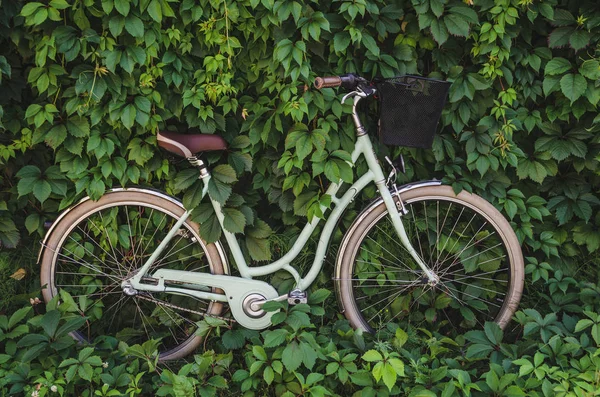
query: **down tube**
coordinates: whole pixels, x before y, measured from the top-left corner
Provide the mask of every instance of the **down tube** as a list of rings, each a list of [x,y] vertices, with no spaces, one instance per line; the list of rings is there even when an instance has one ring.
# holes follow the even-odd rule
[[[298,285],[299,290],[304,290],[308,288],[316,278],[320,272],[326,256],[326,251],[334,229],[339,219],[347,207],[352,201],[356,195],[370,183],[374,181],[374,176],[373,171],[369,170],[357,180],[339,200],[335,207],[328,218],[321,233],[313,264],[307,275],[302,279]]]

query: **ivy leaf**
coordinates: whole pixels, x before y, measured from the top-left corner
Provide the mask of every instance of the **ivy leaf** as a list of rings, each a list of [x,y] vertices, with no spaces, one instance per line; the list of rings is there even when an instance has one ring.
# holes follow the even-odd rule
[[[334,44],[334,51],[339,53],[347,50],[350,44],[351,40],[350,35],[346,32],[340,32],[335,34],[333,42]]]
[[[125,23],[125,28],[133,37],[140,38],[144,37],[144,25],[141,19],[136,16],[132,15],[127,16]]]
[[[455,14],[450,14],[444,17],[444,22],[446,26],[449,33],[453,35],[457,36],[468,37],[470,28],[468,22],[460,16]]]
[[[467,358],[484,358],[488,357],[490,353],[494,350],[494,346],[487,344],[474,343],[470,345],[467,350],[466,355]]]
[[[588,46],[591,37],[590,33],[584,30],[577,30],[572,33],[569,39],[569,43],[572,48],[576,51],[580,50]]]
[[[553,26],[565,26],[574,25],[576,22],[576,20],[572,13],[567,10],[560,8],[556,8],[554,13],[554,17],[551,22]]]
[[[128,0],[114,0],[114,5],[117,10],[121,15],[126,16],[129,14],[130,8],[130,1]]]
[[[384,384],[388,387],[389,391],[391,391],[396,382],[397,375],[395,370],[390,363],[386,363],[383,368],[383,372],[382,376]]]
[[[88,122],[86,118],[80,117],[70,118],[67,122],[66,127],[70,135],[81,138],[89,136],[90,132],[90,127]]]
[[[148,6],[147,10],[149,14],[153,20],[159,23],[162,21],[162,8],[159,0],[152,0]]]
[[[597,251],[600,247],[600,234],[595,228],[595,227],[589,224],[578,224],[573,230],[573,240],[576,244],[581,245],[585,245],[589,253]]]
[[[216,241],[220,238],[222,231],[220,224],[212,206],[210,203],[202,203],[193,210],[191,218],[200,224],[200,231],[201,235],[208,244]]]
[[[569,40],[574,29],[570,27],[563,27],[556,29],[549,35],[548,40],[548,46],[551,48],[558,48],[563,47],[569,45]]]
[[[374,350],[370,350],[363,354],[362,359],[368,362],[372,362],[379,361],[383,360],[383,356],[378,351]]]
[[[248,229],[247,233],[248,235],[258,239],[265,239],[271,236],[273,232],[271,228],[267,223],[260,219],[256,219],[254,226]]]
[[[469,23],[476,24],[478,23],[478,16],[476,12],[471,8],[463,4],[459,5],[457,5],[450,8],[450,12],[453,14],[460,15],[465,21]]]
[[[237,177],[234,169],[230,165],[222,164],[215,167],[212,171],[212,176],[218,180],[224,183],[232,183],[237,181]]]
[[[579,73],[585,77],[589,79],[594,80],[600,78],[600,63],[596,60],[587,60],[582,63],[579,69]]]
[[[46,144],[52,148],[56,150],[64,141],[67,136],[67,128],[62,124],[54,126],[46,135],[45,140]]]
[[[12,248],[16,247],[20,240],[20,234],[13,220],[5,213],[0,213],[0,247]]]
[[[299,367],[302,362],[303,354],[296,340],[294,340],[286,346],[283,352],[282,357],[282,361],[287,371],[293,372]]]
[[[223,208],[224,221],[223,224],[226,230],[232,233],[243,233],[246,222],[246,218],[241,211],[234,208],[227,208]]]
[[[264,347],[270,348],[279,346],[285,342],[288,335],[289,331],[285,329],[278,329],[270,331],[265,331],[264,336]]]
[[[253,162],[252,157],[249,153],[232,152],[228,154],[228,161],[232,166],[235,170],[235,172],[240,174],[246,171],[251,171]]]
[[[21,16],[26,17],[33,15],[33,13],[37,11],[39,8],[43,6],[43,4],[38,2],[27,2],[23,7],[20,14]]]
[[[211,178],[209,182],[209,187],[208,191],[211,198],[222,204],[224,204],[230,196],[232,191],[232,187],[227,184],[222,182],[216,178]]]
[[[561,90],[566,97],[571,100],[571,103],[575,102],[578,99],[584,94],[587,88],[587,83],[586,79],[582,76],[578,74],[567,74],[561,78],[560,82]]]
[[[517,169],[517,176],[521,179],[529,178],[536,182],[540,183],[544,180],[548,173],[544,165],[537,161],[533,160],[525,159],[520,159]]]
[[[122,111],[120,119],[124,126],[129,130],[131,129],[131,128],[134,124],[137,110],[133,104],[129,104]]]
[[[447,1],[437,0],[430,0],[429,3],[430,8],[434,15],[439,18],[442,15],[444,11],[444,3]]]
[[[546,76],[543,81],[543,91],[545,96],[549,96],[552,93],[560,90],[560,77],[558,76]]]
[[[361,42],[369,52],[378,57],[380,54],[380,50],[374,38],[368,34],[367,33],[363,33],[362,37]]]
[[[181,191],[185,190],[190,187],[193,183],[197,181],[199,176],[199,171],[195,168],[189,168],[181,171],[176,175],[174,182],[174,189],[177,191]]]
[[[570,61],[569,61],[564,58],[558,57],[552,59],[546,64],[545,73],[547,75],[556,75],[561,74],[571,69],[571,65]]]
[[[444,20],[434,19],[431,23],[430,30],[435,40],[438,44],[440,46],[447,41],[449,36],[447,28]]]

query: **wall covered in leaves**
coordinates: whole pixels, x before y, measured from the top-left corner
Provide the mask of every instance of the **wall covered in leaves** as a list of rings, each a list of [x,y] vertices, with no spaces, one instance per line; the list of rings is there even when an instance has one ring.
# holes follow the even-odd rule
[[[68,338],[68,305],[51,304],[44,315],[37,305],[0,315],[0,383],[1,391],[49,394],[55,385],[60,395],[195,395],[213,395],[228,386],[232,394],[323,395],[539,395],[598,395],[600,331],[600,236],[599,185],[600,11],[594,0],[343,0],[339,1],[269,0],[52,0],[30,1],[0,0],[0,314],[6,310],[5,300],[20,291],[12,278],[36,278],[35,250],[46,223],[83,196],[99,197],[111,187],[147,185],[179,196],[202,224],[202,234],[211,241],[221,234],[209,204],[200,201],[201,185],[196,171],[156,147],[157,130],[221,134],[231,149],[207,155],[215,176],[209,194],[225,204],[225,227],[239,235],[247,255],[258,262],[279,255],[307,218],[322,215],[320,205],[330,202],[324,192],[330,181],[354,179],[345,161],[353,147],[353,129],[338,92],[310,88],[315,76],[356,72],[368,78],[418,74],[453,82],[432,151],[378,146],[379,154],[406,155],[407,169],[400,182],[438,177],[457,190],[466,189],[486,197],[509,218],[522,243],[527,271],[525,299],[506,337],[494,324],[452,339],[421,329],[399,329],[394,340],[382,341],[355,333],[322,306],[327,294],[322,289],[312,295],[312,306],[300,305],[286,311],[286,321],[261,333],[210,324],[209,349],[184,368],[156,370],[155,346],[109,346],[107,350],[83,348]],[[363,107],[376,140],[377,105]],[[283,353],[289,346],[303,347],[303,357]],[[371,188],[362,199],[367,201],[375,193]]]
[[[489,199],[509,217],[521,241],[534,280],[548,277],[548,267],[562,267],[571,274],[596,256],[600,246],[598,185],[599,155],[597,104],[600,99],[598,47],[600,16],[594,1],[543,0],[282,1],[53,0],[40,2],[0,1],[0,186],[0,240],[5,248],[44,233],[43,224],[85,194],[97,198],[113,186],[150,185],[182,196],[187,207],[196,207],[195,218],[203,222],[203,234],[212,241],[220,236],[210,206],[200,202],[200,184],[195,171],[170,159],[155,146],[158,129],[221,134],[229,143],[231,150],[206,156],[215,166],[210,194],[226,205],[226,228],[243,233],[248,254],[257,261],[271,258],[272,231],[293,230],[308,217],[321,216],[319,205],[329,200],[323,193],[328,181],[353,180],[345,160],[354,143],[347,107],[340,106],[338,94],[329,88],[319,92],[310,87],[315,76],[357,72],[368,78],[415,73],[453,81],[433,151],[379,147],[382,154],[405,152],[410,160],[403,181],[437,177],[458,189],[473,190]],[[259,215],[267,209],[269,218]]]

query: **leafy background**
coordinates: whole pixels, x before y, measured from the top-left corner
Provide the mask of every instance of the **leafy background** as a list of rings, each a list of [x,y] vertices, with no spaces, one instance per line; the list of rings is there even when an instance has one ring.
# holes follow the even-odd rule
[[[345,393],[457,393],[565,395],[598,395],[600,329],[599,212],[598,188],[600,71],[599,54],[600,14],[594,1],[541,0],[283,1],[58,0],[30,2],[0,0],[0,277],[0,313],[0,344],[10,358],[0,355],[1,368],[13,377],[0,377],[2,387],[7,389],[47,392],[55,378],[64,380],[64,393],[135,394],[140,370],[148,379],[159,376],[161,384],[195,392],[204,387],[219,389],[221,378],[234,380],[232,392],[312,394]],[[35,256],[45,223],[82,196],[99,197],[110,187],[140,185],[156,187],[179,196],[202,224],[202,234],[211,241],[220,235],[212,208],[198,199],[201,189],[196,172],[156,148],[156,130],[221,134],[229,143],[230,151],[206,155],[215,173],[209,194],[226,205],[226,228],[239,234],[247,256],[259,262],[283,251],[308,217],[321,216],[319,205],[329,203],[324,191],[329,181],[353,180],[344,160],[353,147],[353,129],[335,91],[310,89],[314,76],[357,72],[366,77],[418,74],[453,81],[433,151],[378,146],[380,155],[404,153],[409,160],[401,182],[437,177],[456,188],[474,191],[491,201],[509,218],[522,243],[528,274],[524,301],[507,343],[492,325],[483,331],[446,340],[423,330],[412,330],[408,339],[400,332],[392,342],[354,334],[332,314],[309,322],[300,307],[289,311],[293,320],[262,334],[231,329],[214,341],[215,351],[197,355],[194,366],[159,370],[151,361],[152,345],[125,356],[94,358],[103,354],[69,344],[55,328],[44,327],[39,307],[15,312],[38,288]],[[301,363],[280,362],[285,343],[307,350]],[[52,341],[23,357],[35,343],[22,337],[28,330]],[[371,130],[375,131],[376,109],[370,106]],[[297,266],[310,261],[310,246]],[[208,324],[214,336],[224,325]]]

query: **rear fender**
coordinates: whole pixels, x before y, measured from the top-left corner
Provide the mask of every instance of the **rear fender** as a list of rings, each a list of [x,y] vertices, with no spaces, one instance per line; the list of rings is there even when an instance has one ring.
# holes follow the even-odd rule
[[[61,213],[57,219],[53,222],[41,243],[41,246],[38,255],[37,263],[39,264],[45,247],[46,247],[46,243],[54,231],[56,227],[64,217],[80,205],[92,199],[89,196],[84,198]],[[117,192],[140,192],[162,198],[169,201],[185,210],[183,204],[178,200],[160,191],[146,188],[116,188],[108,191],[106,195]],[[219,241],[214,243],[216,246],[222,261],[225,273],[229,275],[229,264],[222,245]]]

